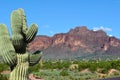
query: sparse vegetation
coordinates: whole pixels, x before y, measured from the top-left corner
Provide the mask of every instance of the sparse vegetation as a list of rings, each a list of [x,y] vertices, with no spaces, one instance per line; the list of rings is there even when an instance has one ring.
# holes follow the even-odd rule
[[[8,66],[2,63],[0,65],[0,80],[8,80],[6,75],[2,74],[3,71],[8,70]]]
[[[101,61],[96,61],[98,60],[90,61],[92,60],[88,61],[63,61],[57,60],[59,61],[44,61],[43,60],[42,65],[41,67],[41,63],[37,64],[34,66],[29,68],[30,73],[31,73],[38,77],[42,78],[46,80],[82,80],[97,79],[103,78],[116,77],[120,76],[120,60],[115,60],[105,61],[107,60]],[[2,70],[8,69],[4,67],[5,69]],[[71,66],[73,67],[71,70]],[[2,66],[4,66],[3,63]]]
[[[57,60],[59,61],[43,61],[43,65],[41,68],[40,64],[34,65],[36,66],[29,68],[31,69],[30,71],[35,75],[41,77],[46,80],[50,79],[51,78],[55,79],[56,80],[60,80],[62,79],[71,80],[69,79],[73,80],[77,79],[79,80],[94,79],[108,77],[110,77],[120,76],[119,72],[120,70],[120,60],[115,60],[105,61],[107,60],[101,61],[96,60],[92,61],[91,60],[89,61],[63,61]],[[113,69],[118,70],[112,74],[112,76],[110,74],[110,70]],[[71,64],[74,68],[71,69]],[[75,67],[76,66],[78,67]]]

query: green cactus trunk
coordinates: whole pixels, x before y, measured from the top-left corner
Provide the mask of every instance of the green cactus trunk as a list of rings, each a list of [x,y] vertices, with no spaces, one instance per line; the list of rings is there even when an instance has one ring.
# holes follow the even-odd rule
[[[28,74],[29,76],[28,70],[29,66],[32,66],[38,63],[41,58],[41,51],[36,51],[35,53],[29,54],[27,48],[28,43],[30,43],[35,37],[38,30],[38,28],[36,24],[32,24],[29,29],[28,27],[27,29],[26,21],[26,17],[23,9],[20,9],[13,11],[11,15],[11,21],[12,35],[12,39],[10,39],[10,36],[8,31],[6,25],[2,24],[0,24],[0,54],[2,57],[4,61],[4,63],[6,63],[9,67],[10,65],[11,71],[9,80],[28,80]]]
[[[22,63],[16,66],[12,72],[10,74],[10,79],[8,80],[28,80],[28,65],[29,67],[28,62],[24,63]]]
[[[17,56],[18,62],[16,63],[18,63],[14,69],[11,73],[10,76],[10,80],[28,80],[28,69],[29,65],[28,60],[28,53],[24,53],[26,54],[17,54]]]

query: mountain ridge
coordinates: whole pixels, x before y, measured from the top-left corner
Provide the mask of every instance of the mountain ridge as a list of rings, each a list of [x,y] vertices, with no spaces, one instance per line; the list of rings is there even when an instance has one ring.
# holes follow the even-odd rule
[[[70,31],[66,33],[60,33],[56,34],[53,36],[52,37],[46,36],[41,35],[37,36],[33,42],[29,44],[29,46],[28,50],[31,51],[39,50],[43,50],[43,53],[45,57],[50,58],[61,58],[59,59],[64,58],[70,57],[73,56],[71,57],[83,56],[89,54],[93,54],[97,52],[98,51],[99,51],[105,54],[112,55],[120,55],[120,51],[119,53],[120,47],[120,39],[116,38],[117,37],[112,37],[108,36],[105,32],[101,30],[95,31],[87,29],[87,27],[85,26],[80,26],[73,29],[70,29]]]

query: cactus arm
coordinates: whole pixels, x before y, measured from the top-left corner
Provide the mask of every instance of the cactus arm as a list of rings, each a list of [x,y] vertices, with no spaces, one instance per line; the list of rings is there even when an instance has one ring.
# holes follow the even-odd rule
[[[18,8],[18,12],[21,14],[22,26],[22,33],[25,34],[26,34],[27,28],[27,23],[26,16],[23,9],[21,7],[19,10]]]
[[[42,51],[37,51],[35,52],[31,54],[30,53],[28,59],[29,57],[28,61],[29,59],[29,65],[32,66],[38,63],[40,60],[42,56]]]
[[[22,35],[21,31],[22,33],[22,24],[23,26],[22,21],[22,17],[21,13],[17,10],[14,10],[11,14],[11,24],[12,34],[21,34]]]
[[[24,39],[22,31],[22,24],[23,26],[22,22],[23,18],[22,20],[22,16],[19,10],[16,10],[12,12],[11,17],[11,22],[12,36],[12,41],[14,46],[16,50],[18,50],[22,48],[24,44]]]
[[[16,65],[17,59],[16,54],[14,48],[10,39],[10,36],[6,27],[6,25],[2,24],[0,24],[0,55],[2,56],[3,60],[7,65],[12,66]]]
[[[38,30],[38,26],[36,24],[32,24],[28,30],[27,29],[26,36],[26,42],[29,43],[34,39]]]
[[[26,16],[23,9],[21,8],[17,9],[19,10],[14,10],[11,15],[11,21],[12,31],[15,33],[25,34],[27,30],[27,25],[26,21],[27,23]],[[16,30],[17,30],[17,31],[16,32]]]

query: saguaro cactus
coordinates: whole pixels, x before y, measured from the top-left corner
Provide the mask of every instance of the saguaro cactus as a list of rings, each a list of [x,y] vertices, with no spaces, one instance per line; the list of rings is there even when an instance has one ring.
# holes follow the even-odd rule
[[[10,76],[9,80],[28,80],[28,73],[29,75],[28,70],[29,66],[32,66],[38,63],[41,57],[41,53],[43,52],[39,51],[34,52],[36,53],[29,54],[27,48],[27,44],[31,42],[34,38],[35,37],[38,30],[38,28],[36,24],[32,24],[28,29],[26,22],[26,17],[23,9],[17,9],[19,10],[14,10],[11,15],[11,25],[12,33],[12,37],[11,39],[8,31],[6,25],[2,24],[0,24],[0,54],[2,57],[4,61],[4,63],[5,63],[10,66],[11,70]]]

